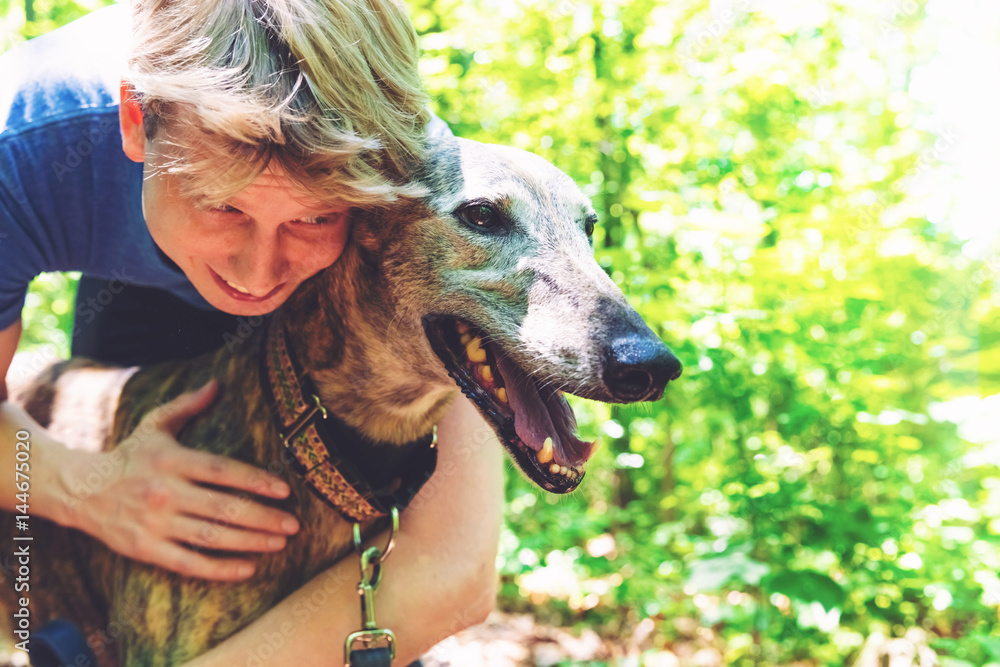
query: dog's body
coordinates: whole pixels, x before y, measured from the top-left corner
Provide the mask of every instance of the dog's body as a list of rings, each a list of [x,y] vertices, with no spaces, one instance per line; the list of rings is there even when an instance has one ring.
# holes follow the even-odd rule
[[[280,310],[289,327],[289,344],[315,382],[322,399],[346,423],[387,446],[386,467],[393,467],[391,447],[427,435],[457,393],[455,379],[492,421],[521,468],[544,488],[563,493],[578,484],[591,446],[576,440],[558,389],[603,401],[625,401],[658,399],[667,381],[680,373],[679,364],[645,326],[593,259],[586,230],[594,212],[570,179],[539,158],[518,151],[447,138],[435,145],[417,181],[429,191],[428,197],[408,199],[356,222],[351,243],[335,265],[306,282]],[[255,576],[240,583],[215,583],[185,577],[123,558],[84,534],[32,517],[34,567],[30,597],[33,628],[59,615],[80,625],[103,665],[172,665],[191,659],[240,629],[350,550],[350,525],[315,496],[288,466],[278,466],[293,490],[288,500],[271,502],[298,516],[302,528],[281,551],[257,555]],[[272,469],[283,453],[271,409],[263,394],[260,360],[267,327],[262,325],[247,339],[196,360],[143,368],[130,375],[77,360],[58,365],[18,399],[43,424],[77,446],[109,448],[133,431],[149,410],[216,377],[222,381],[218,402],[179,434],[183,444]],[[76,417],[56,409],[81,385],[115,408],[113,429],[97,420],[82,432]],[[490,350],[489,362],[464,360],[454,322],[472,323]],[[10,580],[2,589],[7,609],[16,607]],[[5,535],[13,534],[14,515],[3,514]]]

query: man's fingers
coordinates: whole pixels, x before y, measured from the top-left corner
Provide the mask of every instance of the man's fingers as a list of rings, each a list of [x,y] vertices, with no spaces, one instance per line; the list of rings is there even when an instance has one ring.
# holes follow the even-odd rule
[[[143,420],[151,428],[163,430],[175,435],[184,424],[192,417],[206,408],[214,400],[218,387],[218,380],[212,379],[196,391],[183,394],[150,412]]]
[[[172,518],[168,535],[174,540],[187,543],[195,547],[231,551],[251,551],[260,552],[275,551],[284,547],[287,541],[285,536],[241,529],[188,516],[177,515]]]
[[[231,581],[245,579],[254,573],[254,562],[244,559],[224,559],[208,557],[190,549],[169,541],[163,541],[135,559],[144,561],[186,576],[219,581]]]
[[[240,497],[191,485],[178,498],[176,508],[181,512],[245,529],[278,534],[293,534],[298,531],[299,525],[294,516],[280,510],[262,505],[245,497]]]
[[[276,498],[285,498],[290,492],[288,484],[281,478],[249,464],[226,457],[192,449],[185,449],[183,453],[184,461],[183,474],[190,479],[252,492],[258,494]]]

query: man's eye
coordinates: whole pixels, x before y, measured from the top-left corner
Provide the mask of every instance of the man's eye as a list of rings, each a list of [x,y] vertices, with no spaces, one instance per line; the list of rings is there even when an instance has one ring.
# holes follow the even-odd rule
[[[209,209],[214,213],[227,214],[242,214],[242,211],[236,208],[229,205],[223,204],[224,205],[216,206]]]
[[[336,222],[336,216],[323,215],[321,216],[317,216],[298,219],[296,222],[305,225],[319,225],[330,224]]]

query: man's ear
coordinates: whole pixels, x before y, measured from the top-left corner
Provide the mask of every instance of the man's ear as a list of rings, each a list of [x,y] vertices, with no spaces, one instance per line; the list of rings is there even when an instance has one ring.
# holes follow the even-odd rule
[[[141,163],[145,161],[145,148],[146,138],[143,123],[142,110],[132,88],[126,81],[122,80],[120,90],[120,97],[119,118],[123,149],[127,157],[133,161]]]

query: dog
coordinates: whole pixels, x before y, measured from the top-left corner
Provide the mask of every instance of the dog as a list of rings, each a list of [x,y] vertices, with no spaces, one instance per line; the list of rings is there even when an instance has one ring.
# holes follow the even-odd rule
[[[276,463],[293,490],[287,499],[271,503],[297,515],[302,528],[280,552],[255,554],[257,569],[249,580],[222,583],[188,578],[120,556],[85,534],[32,517],[35,554],[46,566],[33,572],[30,605],[34,625],[58,616],[72,620],[90,638],[118,622],[121,632],[99,657],[100,665],[172,665],[192,659],[240,629],[352,549],[352,520],[371,527],[380,492],[332,509],[316,489],[334,482],[304,478],[308,466],[289,453],[289,443],[309,441],[325,410],[356,443],[347,460],[375,452],[385,479],[369,480],[369,487],[409,497],[421,483],[391,475],[434,448],[428,441],[439,418],[461,389],[476,404],[520,470],[539,487],[554,493],[570,493],[581,481],[594,445],[576,437],[574,416],[562,392],[605,402],[653,401],[681,374],[681,364],[638,315],[593,257],[592,237],[596,216],[588,199],[568,176],[541,158],[519,150],[449,137],[433,141],[412,183],[412,195],[356,218],[350,242],[337,263],[304,282],[275,315],[238,343],[196,359],[125,370],[76,359],[55,365],[14,399],[57,436],[108,449],[138,427],[148,411],[217,377],[224,387],[214,405],[187,424],[177,437],[182,444],[273,469]],[[15,609],[13,585],[3,587],[3,605]],[[281,387],[303,376],[306,383],[284,396]],[[4,531],[14,534],[13,514],[2,515]],[[85,401],[93,403],[90,422],[80,422]]]

